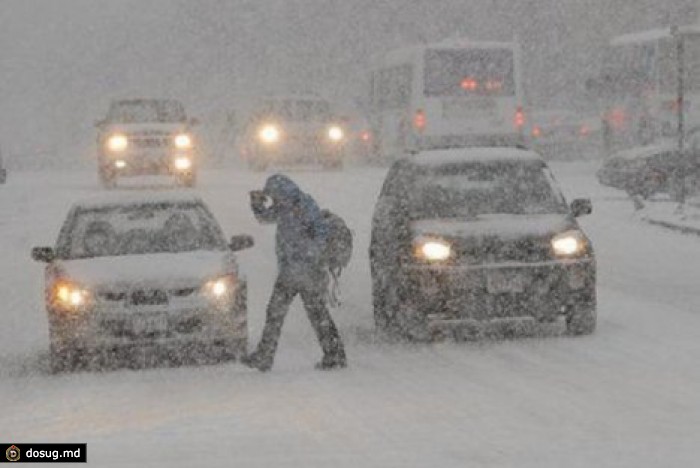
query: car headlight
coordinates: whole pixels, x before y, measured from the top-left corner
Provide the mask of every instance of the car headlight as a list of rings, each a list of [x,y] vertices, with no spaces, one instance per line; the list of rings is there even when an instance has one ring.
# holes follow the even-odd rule
[[[182,150],[191,149],[193,145],[192,137],[186,133],[182,133],[175,136],[174,141],[175,147]]]
[[[110,151],[115,152],[122,152],[126,150],[128,146],[128,138],[124,135],[120,134],[116,134],[109,137],[107,141],[107,147]]]
[[[450,258],[452,254],[452,248],[449,242],[442,239],[434,238],[421,238],[416,241],[414,245],[415,247],[415,255],[419,258],[431,262],[439,262],[444,261]]]
[[[122,169],[126,168],[126,161],[119,159],[114,162],[115,167],[118,169]]]
[[[236,288],[236,279],[234,275],[228,275],[209,281],[203,286],[203,292],[209,297],[215,300],[220,300],[228,298],[232,295]]]
[[[280,138],[280,130],[274,125],[269,124],[264,126],[260,129],[258,136],[260,140],[264,143],[269,144],[273,144],[278,142]]]
[[[190,158],[186,157],[177,157],[174,161],[174,166],[177,170],[182,171],[189,170],[192,166],[192,162]]]
[[[581,231],[575,230],[571,230],[554,236],[551,241],[551,245],[555,255],[559,257],[577,257],[587,252],[588,242],[585,236]]]
[[[56,304],[64,308],[77,309],[88,305],[91,298],[90,292],[80,286],[68,281],[62,280],[53,285],[53,299]]]
[[[342,141],[344,138],[344,133],[341,127],[337,126],[331,126],[328,130],[328,137],[331,141],[338,142]]]

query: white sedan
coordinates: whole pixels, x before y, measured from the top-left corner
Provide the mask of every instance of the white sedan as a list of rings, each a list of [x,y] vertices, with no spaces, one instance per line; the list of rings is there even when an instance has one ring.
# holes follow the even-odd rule
[[[201,350],[219,357],[236,357],[247,350],[246,279],[239,271],[234,252],[251,247],[254,240],[249,236],[234,236],[228,244],[219,225],[202,200],[195,197],[169,196],[157,198],[122,198],[74,204],[64,223],[55,247],[40,247],[32,249],[32,258],[47,263],[45,297],[49,326],[51,366],[54,371],[72,368],[79,362],[108,353],[137,353],[142,356],[145,350],[156,349],[178,354]]]

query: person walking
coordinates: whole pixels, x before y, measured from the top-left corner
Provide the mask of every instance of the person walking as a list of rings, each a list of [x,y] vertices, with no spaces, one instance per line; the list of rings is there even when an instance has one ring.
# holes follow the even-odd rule
[[[328,232],[320,209],[312,197],[305,193],[289,178],[279,173],[268,178],[263,190],[250,192],[252,211],[260,223],[276,223],[276,252],[278,264],[278,273],[266,312],[266,319],[261,339],[255,351],[242,359],[243,364],[264,372],[270,370],[273,364],[284,320],[290,305],[296,296],[300,296],[323,351],[323,358],[315,367],[324,370],[347,367],[347,362],[343,344],[327,307],[327,294],[329,282],[328,271],[324,255]]]

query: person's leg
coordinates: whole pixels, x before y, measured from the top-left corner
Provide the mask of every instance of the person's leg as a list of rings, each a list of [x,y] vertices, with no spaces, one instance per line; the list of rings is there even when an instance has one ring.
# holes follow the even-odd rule
[[[275,283],[272,294],[267,307],[266,315],[266,319],[261,339],[255,351],[251,356],[250,361],[258,361],[256,367],[265,370],[271,368],[273,362],[281,332],[282,326],[290,305],[296,295],[296,291],[294,287],[280,277],[278,277]]]
[[[300,292],[301,297],[308,315],[310,321],[315,331],[324,354],[323,360],[320,364],[321,367],[346,367],[346,357],[343,344],[336,326],[332,319],[327,307],[324,291],[320,291],[316,288],[308,289],[304,288]]]

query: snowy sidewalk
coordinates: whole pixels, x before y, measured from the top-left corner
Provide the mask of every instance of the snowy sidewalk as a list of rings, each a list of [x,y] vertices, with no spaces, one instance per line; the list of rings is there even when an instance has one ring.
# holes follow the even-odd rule
[[[668,228],[682,233],[700,235],[700,197],[694,197],[687,200],[680,210],[678,204],[669,200],[651,201],[644,202],[644,206],[639,212],[640,218],[647,223]]]

